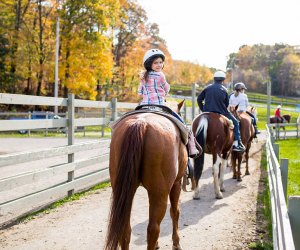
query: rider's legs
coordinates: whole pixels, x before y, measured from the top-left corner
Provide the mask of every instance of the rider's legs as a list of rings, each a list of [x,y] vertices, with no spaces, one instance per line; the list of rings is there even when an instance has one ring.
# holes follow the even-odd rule
[[[189,156],[192,158],[197,157],[200,153],[197,148],[196,145],[195,140],[196,140],[192,131],[191,130],[189,131],[188,146]],[[175,117],[184,124],[185,124],[184,120],[175,112],[173,111],[172,115]]]
[[[256,118],[251,112],[247,111],[246,112],[251,118],[252,116],[253,121],[253,125],[255,130],[255,135],[260,134],[260,133],[257,128],[257,122]]]
[[[245,150],[245,146],[242,144],[241,139],[239,127],[239,122],[232,114],[228,112],[225,116],[233,122],[234,126],[234,141],[232,150],[235,151],[240,151],[240,152]]]

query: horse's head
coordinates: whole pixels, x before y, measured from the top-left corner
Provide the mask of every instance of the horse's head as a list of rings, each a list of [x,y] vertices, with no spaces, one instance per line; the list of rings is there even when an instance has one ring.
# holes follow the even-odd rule
[[[289,124],[291,120],[291,115],[287,114],[283,115],[284,118]]]
[[[166,103],[168,107],[178,114],[180,115],[180,112],[184,104],[185,100],[184,98],[184,100],[178,103],[177,101],[169,101]]]
[[[257,108],[253,106],[251,106],[247,108],[247,112],[248,111],[256,117],[258,112],[257,113]]]
[[[239,105],[235,105],[237,106],[229,106],[229,111],[233,116],[239,120],[240,118],[239,114],[237,110],[238,110]]]

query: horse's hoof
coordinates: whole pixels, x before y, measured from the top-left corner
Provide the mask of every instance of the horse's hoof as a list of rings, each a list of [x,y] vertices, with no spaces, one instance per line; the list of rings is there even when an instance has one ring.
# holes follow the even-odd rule
[[[157,241],[155,248],[155,249],[159,249],[160,247]]]
[[[238,177],[234,176],[231,178],[235,179]]]
[[[182,250],[181,246],[180,245],[176,246],[173,245],[172,250]]]
[[[246,175],[250,175],[250,172],[248,171],[244,174]]]
[[[200,200],[200,197],[193,197],[193,200]]]
[[[238,178],[237,181],[240,182],[243,180],[240,178]]]
[[[216,199],[223,199],[223,195],[222,194],[218,194],[217,196],[216,194]]]

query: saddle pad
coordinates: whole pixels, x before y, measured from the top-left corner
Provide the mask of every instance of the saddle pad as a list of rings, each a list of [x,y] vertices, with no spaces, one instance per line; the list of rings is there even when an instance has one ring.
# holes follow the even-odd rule
[[[108,125],[113,129],[120,121],[129,116],[141,113],[151,113],[160,115],[165,117],[172,121],[172,122],[176,124],[180,131],[182,141],[186,146],[188,142],[188,138],[189,130],[186,125],[179,121],[177,118],[170,114],[163,112],[155,110],[141,109],[143,110],[136,110],[125,113],[124,115],[117,120],[113,122],[112,122]]]

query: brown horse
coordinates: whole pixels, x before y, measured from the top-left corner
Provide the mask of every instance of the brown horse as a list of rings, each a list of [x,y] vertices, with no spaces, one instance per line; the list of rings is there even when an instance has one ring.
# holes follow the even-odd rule
[[[250,151],[252,141],[255,135],[255,131],[253,126],[252,125],[252,118],[245,112],[239,112],[237,111],[238,107],[238,105],[236,106],[231,106],[230,105],[229,110],[239,121],[239,123],[241,138],[243,144],[246,148],[245,152],[241,153],[232,151],[231,154],[231,161],[233,173],[233,179],[237,179],[237,181],[242,181],[241,176],[241,166],[243,155],[245,155],[246,169],[245,175],[250,175],[248,162],[249,160],[249,149]]]
[[[284,132],[284,138],[286,138],[286,131],[285,126],[280,126],[281,123],[290,123],[291,119],[291,115],[290,114],[286,114],[281,116],[285,119],[283,121],[277,117],[275,116],[270,117],[270,124],[277,124],[277,125],[279,128],[278,133],[281,127],[282,128]],[[273,127],[274,130],[277,127]]]
[[[181,179],[185,172],[188,158],[186,147],[182,141],[180,132],[177,126],[167,118],[158,114],[148,113],[141,113],[128,116],[124,118],[116,124],[113,130],[110,148],[110,156],[109,167],[112,189],[112,200],[107,239],[105,250],[115,250],[120,246],[122,250],[128,250],[130,241],[131,233],[130,217],[133,199],[137,188],[141,185],[147,190],[149,201],[149,221],[147,231],[147,250],[153,250],[158,248],[158,239],[160,231],[160,224],[165,215],[169,196],[171,206],[170,213],[173,224],[173,249],[181,249],[179,242],[178,226],[179,214],[179,198],[181,190]],[[179,110],[182,106],[183,102],[177,105]]]
[[[227,165],[227,161],[233,142],[233,132],[230,128],[230,123],[226,117],[222,115],[215,113],[202,113],[193,120],[192,127],[193,132],[198,142],[202,148],[205,153],[212,154],[213,161],[212,172],[214,180],[214,186],[216,198],[220,199],[223,198],[222,192],[225,191],[224,186],[224,172]],[[194,175],[195,187],[193,199],[200,199],[200,193],[199,180],[202,174],[204,162],[204,153],[195,159],[194,164]]]

